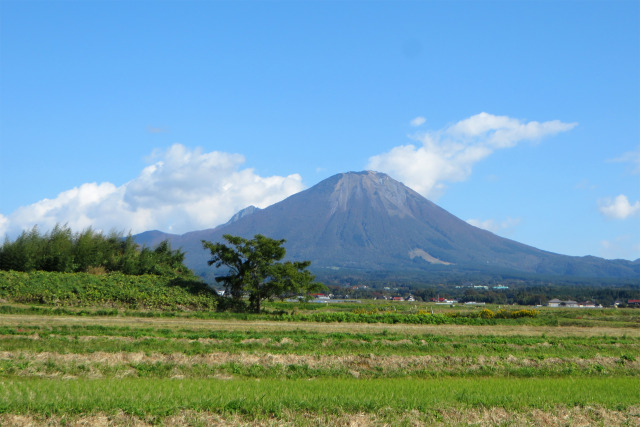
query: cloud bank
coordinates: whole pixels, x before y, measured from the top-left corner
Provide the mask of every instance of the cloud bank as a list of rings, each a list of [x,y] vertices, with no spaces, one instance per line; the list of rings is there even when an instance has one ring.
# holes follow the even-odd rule
[[[115,230],[135,233],[155,229],[177,233],[213,227],[228,220],[237,211],[250,205],[264,208],[304,189],[300,175],[261,177],[249,168],[241,169],[245,159],[242,155],[219,152],[203,152],[199,149],[191,150],[177,143],[163,153],[157,154],[159,160],[147,167],[134,179],[119,187],[111,183],[87,183],[61,193],[54,199],[45,199],[31,205],[22,207],[7,216],[0,215],[0,235],[17,236],[22,230],[30,228],[37,224],[41,230],[50,230],[56,223],[65,224],[77,231],[90,227],[103,231]]]
[[[398,146],[385,153],[370,157],[367,168],[387,173],[394,177],[426,197],[434,197],[444,189],[447,183],[464,181],[470,176],[474,164],[490,155],[497,150],[513,147],[520,142],[537,140],[573,129],[578,123],[565,123],[557,120],[544,122],[531,121],[527,122],[505,116],[497,116],[486,113],[480,113],[440,130],[418,134],[412,137],[420,143]]]
[[[640,215],[640,201],[637,201],[633,204],[630,203],[626,195],[621,194],[613,199],[601,199],[599,202],[599,210],[601,214],[610,219],[624,219],[635,216]]]

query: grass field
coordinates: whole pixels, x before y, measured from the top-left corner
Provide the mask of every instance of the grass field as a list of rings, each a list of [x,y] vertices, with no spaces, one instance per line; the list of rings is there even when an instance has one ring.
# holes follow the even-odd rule
[[[590,313],[576,323],[569,322],[575,312],[541,312],[542,318],[556,316],[556,324],[437,325],[275,321],[263,316],[250,320],[180,316],[166,317],[145,312],[57,315],[52,313],[36,314],[27,307],[14,306],[0,314],[0,425],[174,425],[432,425],[640,425],[640,329],[635,310]]]

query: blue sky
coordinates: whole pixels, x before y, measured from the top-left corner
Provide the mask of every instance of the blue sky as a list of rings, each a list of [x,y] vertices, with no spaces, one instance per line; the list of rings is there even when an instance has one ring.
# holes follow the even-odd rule
[[[636,1],[441,1],[225,2],[203,1],[1,1],[0,8],[0,234],[12,237],[36,224],[45,231],[58,221],[72,227],[139,232],[154,229],[177,233],[216,226],[250,203],[264,207],[339,172],[376,169],[399,179],[460,218],[515,240],[560,254],[640,259],[640,4]]]

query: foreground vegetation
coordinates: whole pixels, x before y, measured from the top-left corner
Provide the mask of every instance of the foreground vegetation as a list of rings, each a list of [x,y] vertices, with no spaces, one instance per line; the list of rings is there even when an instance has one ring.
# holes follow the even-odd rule
[[[137,275],[127,275],[120,273],[102,274],[98,275],[86,273],[56,273],[37,271],[28,273],[13,271],[0,271],[0,298],[6,302],[29,304],[40,304],[52,307],[128,308],[133,309],[141,308],[165,310],[215,310],[217,303],[215,293],[205,284],[195,279],[176,276]]]
[[[429,425],[433,424],[526,425],[634,425],[640,424],[640,313],[637,309],[559,309],[501,306],[455,307],[413,302],[392,303],[373,301],[315,304],[300,302],[266,302],[260,314],[220,312],[220,298],[203,283],[187,276],[63,273],[0,271],[0,425],[207,425],[218,424],[243,425]]]
[[[631,309],[599,309],[591,310],[489,305],[476,307],[462,306],[440,306],[419,302],[391,303],[387,301],[346,302],[335,304],[318,304],[299,302],[266,302],[262,313],[254,314],[220,311],[223,305],[215,292],[197,279],[172,276],[141,275],[135,276],[118,273],[103,274],[0,271],[0,314],[38,314],[42,315],[164,317],[211,319],[259,320],[293,322],[379,323],[390,324],[443,325],[447,324],[474,325],[586,326],[604,326],[627,327],[637,325],[640,320],[640,311]]]
[[[501,378],[423,380],[260,380],[139,380],[129,379],[117,381],[89,380],[63,381],[41,380],[35,381],[13,380],[4,383],[4,394],[9,397],[1,403],[0,411],[7,413],[34,413],[69,416],[96,413],[116,414],[120,412],[145,419],[159,420],[179,413],[187,408],[195,413],[210,412],[222,415],[241,415],[244,419],[263,420],[285,420],[293,414],[313,415],[321,418],[333,414],[378,414],[385,422],[394,423],[408,412],[416,414],[414,421],[439,421],[444,417],[440,411],[454,408],[473,409],[498,407],[508,411],[538,410],[543,413],[565,405],[568,401],[573,406],[598,408],[599,412],[618,411],[624,413],[640,400],[640,395],[633,379],[536,379],[516,380]]]
[[[446,325],[323,323],[266,321],[258,316],[253,320],[164,317],[145,317],[148,312],[129,310],[128,315],[78,316],[34,315],[28,311],[0,315],[0,424],[130,424],[143,423],[172,425],[235,424],[309,425],[380,424],[459,424],[618,425],[636,425],[640,419],[640,359],[640,329],[632,316],[624,326],[596,327],[516,325]]]

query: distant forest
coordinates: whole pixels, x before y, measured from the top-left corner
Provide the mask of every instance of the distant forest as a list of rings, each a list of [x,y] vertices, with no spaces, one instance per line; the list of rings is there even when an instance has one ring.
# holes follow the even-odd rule
[[[591,301],[604,306],[612,306],[615,302],[619,302],[621,307],[626,307],[628,299],[640,299],[640,285],[613,285],[605,287],[601,286],[550,285],[538,286],[516,285],[507,289],[501,290],[474,288],[464,288],[441,284],[420,286],[412,285],[400,285],[395,288],[388,289],[376,287],[369,288],[347,289],[337,286],[329,286],[332,293],[340,295],[346,294],[350,298],[378,298],[398,296],[407,297],[411,295],[418,301],[423,301],[427,302],[439,297],[456,300],[460,303],[473,302],[491,304],[514,304],[530,306],[545,305],[552,299],[557,298],[561,300],[574,300],[580,302]]]
[[[57,225],[49,232],[42,235],[36,226],[29,231],[23,231],[15,241],[5,240],[0,248],[0,270],[66,272],[66,273],[81,272],[97,273],[118,272],[131,275],[141,275],[145,274],[191,276],[191,272],[183,263],[185,254],[179,250],[173,250],[167,240],[163,241],[154,249],[138,246],[131,235],[125,236],[120,233],[113,232],[106,234],[89,229],[76,233],[66,226]]]

